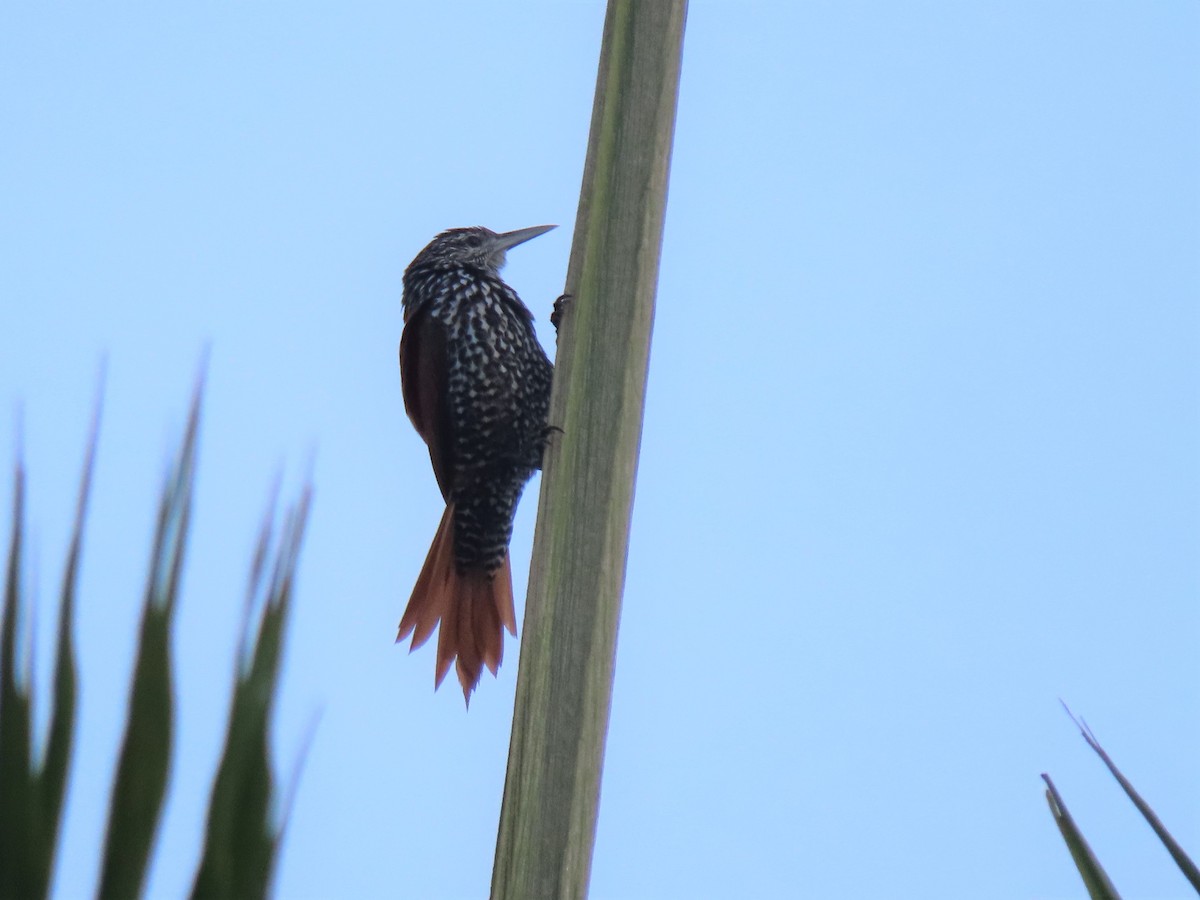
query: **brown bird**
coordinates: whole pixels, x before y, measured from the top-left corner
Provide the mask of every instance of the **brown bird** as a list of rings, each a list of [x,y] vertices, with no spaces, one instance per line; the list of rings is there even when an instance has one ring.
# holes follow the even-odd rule
[[[435,686],[441,683],[454,660],[467,703],[485,664],[495,675],[503,657],[504,629],[517,634],[508,548],[516,505],[524,486],[540,466],[545,443],[553,367],[535,335],[532,314],[499,275],[507,250],[555,227],[539,226],[500,234],[481,227],[448,230],[437,236],[406,268],[402,303],[405,323],[399,350],[403,397],[407,414],[428,446],[434,473],[447,506],[399,627],[398,642],[413,633],[412,650],[426,641],[440,621]]]

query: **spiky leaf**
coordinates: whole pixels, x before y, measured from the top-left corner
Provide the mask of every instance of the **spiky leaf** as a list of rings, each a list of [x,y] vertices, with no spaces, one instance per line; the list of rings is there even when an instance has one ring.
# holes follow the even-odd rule
[[[266,560],[270,539],[270,517],[265,521],[254,559],[247,602],[248,610],[261,606],[262,612],[252,655],[247,656],[244,634],[225,744],[210,802],[204,852],[193,889],[192,898],[256,898],[266,896],[278,847],[279,833],[270,820],[275,792],[268,750],[268,730],[278,679],[284,630],[290,607],[294,575],[311,496],[306,490],[297,508],[288,515],[268,581]]]
[[[190,520],[201,390],[197,386],[179,456],[167,480],[160,504],[143,610],[138,654],[131,691],[128,717],[110,807],[99,895],[108,898],[135,898],[140,895],[167,784],[172,736],[172,691],[170,638]]]
[[[1048,787],[1046,797],[1053,816],[1092,900],[1120,900],[1120,896],[1073,819],[1055,786],[1047,774],[1041,775]]]
[[[34,837],[40,826],[34,778],[31,768],[31,722],[28,680],[21,677],[17,670],[16,653],[18,620],[21,612],[21,569],[24,510],[24,468],[18,461],[14,474],[12,522],[0,639],[0,899],[37,896],[37,877],[32,865]]]

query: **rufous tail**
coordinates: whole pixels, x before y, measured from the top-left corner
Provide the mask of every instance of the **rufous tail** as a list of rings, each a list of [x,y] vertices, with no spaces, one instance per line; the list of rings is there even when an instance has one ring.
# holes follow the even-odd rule
[[[459,571],[455,563],[453,528],[454,505],[450,503],[446,507],[431,547],[399,626],[397,643],[413,633],[410,652],[421,646],[441,622],[438,641],[435,686],[439,686],[457,657],[457,674],[467,703],[478,682],[484,665],[495,675],[503,658],[504,627],[515,636],[516,626],[510,563],[507,554],[501,566],[491,574],[481,571]]]

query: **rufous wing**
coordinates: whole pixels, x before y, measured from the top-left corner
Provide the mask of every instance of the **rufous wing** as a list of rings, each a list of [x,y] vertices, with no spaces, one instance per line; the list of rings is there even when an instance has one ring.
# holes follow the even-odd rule
[[[453,444],[452,421],[449,411],[447,342],[444,327],[423,309],[418,309],[407,318],[402,334],[399,352],[403,399],[408,416],[428,447],[434,472],[444,498],[449,502],[452,486],[452,458]]]

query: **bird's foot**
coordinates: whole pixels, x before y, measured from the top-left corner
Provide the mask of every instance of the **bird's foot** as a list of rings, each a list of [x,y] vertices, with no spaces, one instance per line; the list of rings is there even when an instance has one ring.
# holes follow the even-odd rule
[[[557,434],[561,435],[566,433],[561,427],[554,425],[547,425],[542,429],[541,440],[541,448],[543,456],[548,448],[554,435]]]
[[[566,311],[573,299],[573,295],[564,293],[555,300],[550,320],[557,334]]]

